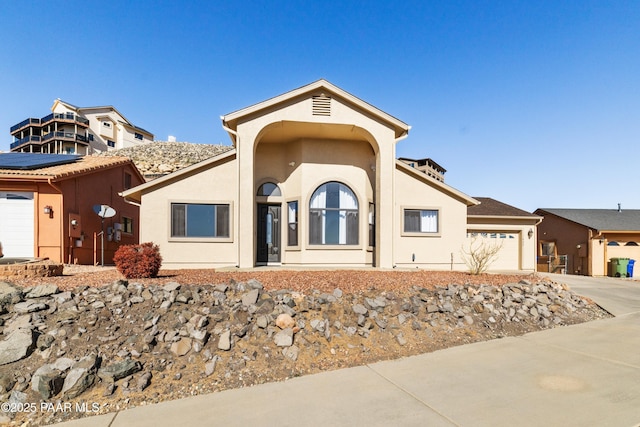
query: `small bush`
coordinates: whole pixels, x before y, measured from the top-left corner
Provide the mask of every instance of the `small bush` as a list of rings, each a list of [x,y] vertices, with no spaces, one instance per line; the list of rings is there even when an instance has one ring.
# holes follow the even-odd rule
[[[141,243],[143,244],[131,245],[123,245],[118,248],[114,255],[114,262],[118,271],[128,279],[137,278],[147,278],[156,277],[161,267],[162,259],[159,251],[159,247],[151,242]]]

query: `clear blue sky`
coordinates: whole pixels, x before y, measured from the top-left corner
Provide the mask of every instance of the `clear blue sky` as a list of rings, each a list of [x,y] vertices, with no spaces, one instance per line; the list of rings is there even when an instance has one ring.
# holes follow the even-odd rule
[[[0,150],[9,150],[9,128],[27,117],[44,117],[57,97],[79,106],[113,105],[132,122],[154,133],[158,140],[174,134],[179,141],[231,144],[218,117],[323,78],[413,126],[409,136],[397,145],[397,156],[430,157],[447,169],[446,182],[468,195],[491,197],[528,211],[543,207],[610,208],[640,208],[640,1],[394,1],[268,1],[262,2],[222,1],[20,1],[0,1],[0,132]]]

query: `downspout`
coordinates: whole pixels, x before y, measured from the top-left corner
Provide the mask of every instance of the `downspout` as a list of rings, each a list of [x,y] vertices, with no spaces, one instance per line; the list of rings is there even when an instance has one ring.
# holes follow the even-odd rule
[[[236,220],[234,222],[234,228],[239,231],[239,226],[238,222],[239,217],[240,193],[240,166],[239,161],[240,163],[239,149],[238,145],[239,141],[238,133],[227,126],[224,119],[224,116],[220,116],[222,123],[222,128],[230,134],[233,135],[233,140],[236,151],[237,166],[238,174],[236,182],[238,183],[237,190],[237,205],[234,210],[234,215],[236,216]],[[235,234],[237,235],[236,242],[237,240],[237,249],[236,268],[240,267],[239,266],[240,258],[240,245],[239,232]]]
[[[60,223],[60,227],[61,233],[59,243],[60,241],[60,258],[62,263],[64,263],[64,255],[65,239],[63,238],[64,230],[64,207],[63,192],[61,188],[55,185],[52,181],[53,177],[48,177],[47,180],[48,183],[52,188],[60,193],[61,200],[61,204]],[[38,241],[40,238],[39,231],[38,233]],[[38,249],[39,247],[39,241],[38,243]]]
[[[392,216],[391,221],[395,230],[395,208],[396,203],[395,174],[395,145],[399,142],[407,138],[410,130],[412,126],[408,126],[406,131],[399,136],[394,139],[394,164],[391,178],[392,180],[393,196],[392,205],[394,209],[392,209]],[[396,268],[396,263],[395,263],[397,251],[396,250],[396,241],[395,232],[392,232],[392,268]],[[376,237],[376,242],[380,242],[380,232]],[[376,228],[379,229],[379,221],[376,221]],[[376,175],[378,173],[379,167],[377,167]],[[376,249],[378,252],[378,245],[376,245]],[[380,257],[377,257],[378,263]],[[375,203],[379,203],[378,199]],[[376,184],[377,188],[379,186]]]

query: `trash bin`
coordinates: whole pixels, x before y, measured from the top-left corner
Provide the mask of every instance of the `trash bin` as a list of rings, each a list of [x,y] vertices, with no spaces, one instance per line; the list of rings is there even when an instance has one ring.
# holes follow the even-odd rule
[[[635,262],[635,260],[631,259],[628,261],[627,272],[627,277],[633,277],[633,270]]]
[[[611,258],[611,272],[613,277],[627,277],[627,270],[629,258]]]

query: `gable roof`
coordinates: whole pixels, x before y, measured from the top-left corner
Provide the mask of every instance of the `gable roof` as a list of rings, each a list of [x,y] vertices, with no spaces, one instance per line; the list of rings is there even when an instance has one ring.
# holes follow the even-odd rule
[[[138,170],[130,159],[126,157],[112,157],[82,156],[76,161],[64,164],[28,170],[4,169],[0,169],[0,181],[58,181],[119,166],[123,165],[130,164],[135,172],[143,182],[144,179]],[[38,156],[35,152],[33,155]]]
[[[551,214],[556,216],[599,231],[640,231],[640,210],[594,209],[571,209],[539,208],[535,212],[540,215]]]
[[[473,197],[480,202],[480,204],[468,207],[467,214],[473,217],[477,216],[504,217],[511,217],[534,218],[541,219],[538,215],[533,214],[523,210],[488,197]]]
[[[230,113],[221,117],[223,127],[235,131],[237,127],[238,121],[244,117],[248,116],[303,95],[320,90],[338,97],[350,104],[369,113],[390,125],[394,129],[397,138],[408,133],[411,127],[400,120],[332,84],[326,80],[321,79],[314,82],[258,103]]]

